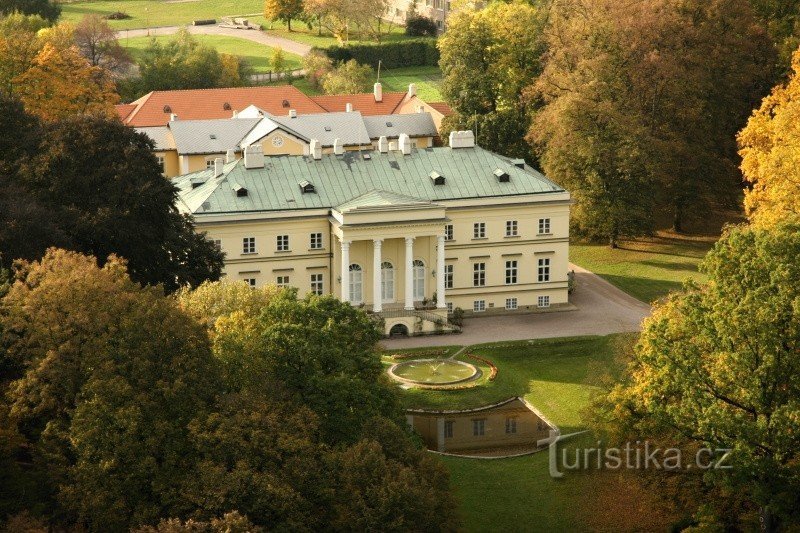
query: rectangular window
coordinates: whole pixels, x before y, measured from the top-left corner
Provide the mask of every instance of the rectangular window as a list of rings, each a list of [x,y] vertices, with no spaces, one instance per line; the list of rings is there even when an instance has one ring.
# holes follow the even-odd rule
[[[454,240],[454,228],[452,224],[447,224],[445,227],[445,239],[446,241],[450,241]]]
[[[454,309],[453,303],[451,302],[447,302],[446,305],[447,310],[448,314],[452,314]]]
[[[161,172],[164,176],[166,173],[165,159],[164,156],[160,155],[156,156],[158,162],[161,168]]]
[[[511,237],[518,236],[518,222],[515,220],[506,221],[506,232],[505,237]]]
[[[454,421],[445,421],[444,424],[444,437],[447,438],[452,438],[453,436]]]
[[[517,260],[509,260],[505,262],[505,284],[509,285],[516,284],[517,282],[518,264]]]
[[[485,435],[485,419],[474,419],[473,422],[473,436],[481,436]]]
[[[323,274],[311,274],[311,293],[318,295],[323,295]]]
[[[476,312],[481,312],[485,311],[486,306],[485,305],[485,300],[477,300],[473,302],[473,311]]]
[[[323,249],[323,241],[322,232],[310,233],[310,249]]]
[[[289,235],[278,235],[277,238],[277,248],[276,246],[277,251],[289,251]]]
[[[538,234],[542,235],[551,234],[551,229],[550,218],[542,218],[538,220]]]
[[[548,296],[539,296],[538,299],[538,307],[545,308],[550,306],[550,297]]]
[[[445,266],[445,289],[452,289],[454,286],[454,265],[450,264]]]
[[[211,158],[213,159],[206,159],[206,168],[209,169],[213,169],[215,164],[215,158]]]
[[[514,417],[507,417],[505,423],[505,430],[506,434],[513,434],[517,433],[517,419]]]
[[[254,278],[245,278],[243,281],[247,284],[252,288],[255,288],[256,286],[256,279]]]
[[[478,287],[485,286],[486,278],[485,263],[482,262],[478,263],[473,263],[473,286]]]
[[[518,307],[518,301],[516,297],[512,297],[514,298],[508,298],[506,299],[505,308],[508,310],[516,310]]]
[[[216,249],[222,250],[221,240],[219,239],[213,239],[212,241],[215,246],[218,248]]]
[[[486,224],[483,222],[474,223],[473,230],[473,238],[477,239],[486,237]]]
[[[243,237],[243,254],[252,254],[256,253],[256,237]]]
[[[288,287],[290,283],[290,281],[289,276],[278,276],[277,279],[276,285],[279,287]]]
[[[538,261],[538,282],[550,282],[550,258],[539,258]]]

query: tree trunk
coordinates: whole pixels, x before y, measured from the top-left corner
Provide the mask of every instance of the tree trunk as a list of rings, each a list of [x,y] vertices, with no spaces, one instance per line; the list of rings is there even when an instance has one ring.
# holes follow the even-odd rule
[[[773,533],[778,531],[777,521],[771,511],[770,506],[762,506],[759,510],[760,530],[765,533]]]
[[[682,224],[683,218],[683,209],[681,205],[676,205],[675,207],[673,221],[673,228],[672,228],[675,233],[683,233],[683,228]]]
[[[287,29],[290,33],[292,31],[291,26],[291,18],[287,18]]]

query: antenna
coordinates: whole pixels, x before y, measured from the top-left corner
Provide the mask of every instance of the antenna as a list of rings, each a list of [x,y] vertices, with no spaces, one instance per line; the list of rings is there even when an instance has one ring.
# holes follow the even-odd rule
[[[381,68],[382,60],[379,60],[378,64],[377,75],[377,82],[380,82],[380,72]]]

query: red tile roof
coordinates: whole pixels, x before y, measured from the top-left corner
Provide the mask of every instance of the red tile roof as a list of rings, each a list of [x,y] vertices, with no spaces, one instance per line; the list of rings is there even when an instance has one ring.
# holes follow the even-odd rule
[[[453,114],[453,111],[447,103],[443,102],[428,102],[428,105],[443,115],[446,116]]]
[[[376,102],[373,93],[367,93],[344,95],[329,95],[315,96],[311,97],[313,101],[329,112],[342,112],[346,111],[346,104],[351,103],[353,107],[353,111],[359,111],[363,116],[384,115],[393,114],[402,102],[406,95],[406,92],[384,92],[382,98],[382,102]]]
[[[115,109],[120,119],[124,121],[137,106],[133,104],[119,104],[115,105]]]
[[[239,111],[252,104],[271,114],[282,115],[293,109],[300,113],[319,113],[327,111],[292,85],[282,86],[229,88],[159,91],[154,91],[127,105],[117,106],[117,110],[125,124],[134,127],[159,126],[168,124],[172,112],[181,120],[188,120],[230,118],[234,109]],[[131,110],[127,110],[131,106],[135,107]]]

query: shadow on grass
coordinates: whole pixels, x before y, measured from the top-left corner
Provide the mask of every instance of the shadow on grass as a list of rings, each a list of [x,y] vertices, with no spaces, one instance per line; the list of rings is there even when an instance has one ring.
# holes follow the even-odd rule
[[[625,276],[606,274],[600,274],[601,277],[617,287],[638,299],[649,304],[665,296],[670,292],[680,290],[683,284],[683,281],[647,278],[643,277]]]
[[[697,263],[689,261],[680,262],[676,261],[648,260],[639,261],[640,264],[662,269],[676,271],[682,271],[697,272]]]

